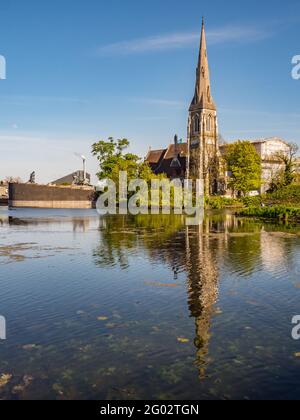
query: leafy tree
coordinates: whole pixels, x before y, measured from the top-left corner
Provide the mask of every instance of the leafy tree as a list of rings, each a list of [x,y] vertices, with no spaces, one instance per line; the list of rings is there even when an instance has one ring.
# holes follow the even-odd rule
[[[248,141],[237,141],[236,143],[228,144],[226,148],[225,159],[228,170],[230,174],[229,187],[240,196],[248,193],[259,188],[261,184],[262,171],[261,168],[261,159],[252,143]]]
[[[276,153],[275,157],[281,161],[283,163],[284,167],[281,178],[281,183],[279,179],[279,181],[280,187],[284,186],[288,186],[292,184],[295,178],[296,172],[296,159],[299,148],[297,144],[291,143],[288,146],[288,152],[280,152]]]
[[[126,153],[126,149],[130,146],[130,142],[126,139],[122,139],[114,140],[114,138],[110,137],[107,142],[102,140],[92,145],[92,154],[98,158],[100,170],[97,174],[99,180],[110,179],[114,181],[118,185],[120,171],[126,171],[128,176],[128,180],[139,178],[143,179],[147,181],[153,177],[154,175],[149,165],[136,155],[131,153]]]
[[[127,139],[121,139],[115,140],[111,137],[106,141],[102,140],[92,145],[92,154],[97,157],[99,163],[100,169],[97,175],[100,180],[110,179],[114,182],[117,188],[117,194],[118,196],[119,178],[119,171],[127,172],[127,179],[129,183],[131,180],[140,179],[146,181],[149,187],[151,186],[151,180],[157,180],[162,181],[168,178],[165,174],[156,175],[151,169],[150,165],[135,154],[125,153],[130,144]],[[171,206],[174,202],[174,188],[170,190]],[[151,195],[149,190],[148,202],[151,203]],[[160,190],[160,201],[162,204],[162,190]],[[130,196],[134,194],[133,192],[127,194]]]
[[[129,174],[130,173],[134,172],[137,166],[137,163],[139,158],[136,156],[128,153],[124,153],[129,146],[129,141],[126,139],[118,139],[116,142],[113,138],[109,138],[108,141],[100,141],[92,145],[92,151],[93,155],[97,157],[100,166],[100,170],[97,174],[98,178],[101,180],[109,178],[117,182],[117,179],[113,179],[118,175],[119,171],[127,170]]]

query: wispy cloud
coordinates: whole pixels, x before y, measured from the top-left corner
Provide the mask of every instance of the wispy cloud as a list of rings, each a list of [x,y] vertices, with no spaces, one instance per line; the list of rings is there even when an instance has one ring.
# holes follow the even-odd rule
[[[97,51],[97,55],[121,55],[138,54],[148,52],[163,51],[175,49],[180,49],[196,45],[199,40],[199,30],[194,32],[183,32],[160,35],[114,43],[102,46]],[[209,44],[220,44],[228,42],[249,42],[258,41],[267,38],[272,35],[272,31],[268,28],[264,27],[248,26],[225,26],[227,27],[218,28],[207,32],[207,39]]]
[[[159,106],[163,107],[176,108],[182,109],[180,108],[184,108],[188,105],[185,102],[177,100],[160,99],[156,98],[130,98],[131,103],[132,102],[139,103],[147,105]]]

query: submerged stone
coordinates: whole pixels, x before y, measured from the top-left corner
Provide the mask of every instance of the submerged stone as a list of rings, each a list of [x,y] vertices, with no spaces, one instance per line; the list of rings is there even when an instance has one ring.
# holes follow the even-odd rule
[[[0,377],[0,388],[2,388],[6,386],[10,381],[12,379],[12,375],[10,374],[2,374]]]

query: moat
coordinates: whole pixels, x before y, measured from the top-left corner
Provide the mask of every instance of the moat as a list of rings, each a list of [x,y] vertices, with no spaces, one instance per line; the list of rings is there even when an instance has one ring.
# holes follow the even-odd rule
[[[184,218],[177,216],[100,217],[94,210],[9,210],[0,207],[0,314],[6,318],[8,339],[0,341],[0,399],[266,399],[299,399],[300,341],[292,340],[292,318],[300,313],[300,227],[296,225],[279,225],[238,218],[227,212],[208,214],[202,227],[186,227]]]

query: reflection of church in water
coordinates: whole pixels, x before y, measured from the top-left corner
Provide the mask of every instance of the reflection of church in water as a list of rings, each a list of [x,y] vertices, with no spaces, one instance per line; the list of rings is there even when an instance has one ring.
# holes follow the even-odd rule
[[[204,378],[206,374],[206,368],[208,364],[209,347],[211,335],[211,330],[213,318],[217,311],[216,303],[217,304],[219,288],[219,277],[218,256],[223,257],[225,248],[230,248],[230,232],[240,228],[239,222],[231,213],[219,219],[210,218],[206,218],[202,224],[198,226],[186,227],[184,236],[180,248],[175,246],[171,239],[169,249],[164,249],[163,253],[161,249],[156,249],[151,251],[153,257],[164,259],[172,268],[175,280],[179,271],[185,271],[187,274],[187,284],[188,304],[191,318],[195,319],[195,335],[194,344],[196,348],[196,365],[199,371],[200,378]]]
[[[209,359],[209,347],[214,318],[219,312],[217,308],[220,272],[220,261],[227,266],[228,270],[245,276],[253,274],[259,261],[264,268],[269,267],[273,262],[262,248],[276,247],[276,256],[288,255],[284,248],[284,242],[277,240],[275,244],[273,236],[264,231],[264,227],[258,223],[248,224],[247,220],[237,218],[231,213],[221,215],[215,214],[206,217],[201,225],[185,227],[185,220],[179,216],[172,216],[162,225],[159,216],[158,223],[149,228],[149,220],[146,215],[143,223],[138,224],[136,219],[120,221],[120,232],[117,236],[112,234],[116,232],[115,222],[109,227],[109,218],[102,228],[104,233],[102,246],[94,254],[98,256],[97,265],[110,265],[118,263],[122,268],[128,268],[130,264],[127,260],[133,248],[139,247],[154,261],[167,265],[174,272],[174,285],[179,278],[186,278],[187,297],[190,315],[195,324],[195,335],[194,342],[196,350],[196,364],[201,378],[205,377]]]
[[[196,331],[195,345],[197,349],[197,356],[196,360],[201,376],[205,376],[205,359],[208,354],[208,349],[210,337],[210,329],[212,316],[215,309],[214,306],[217,301],[218,295],[218,284],[219,276],[215,252],[210,245],[209,228],[209,223],[205,226],[201,225],[193,228],[186,228],[186,265],[188,273],[188,296],[191,315],[195,319]]]
[[[181,238],[180,247],[177,238],[173,238],[163,245],[163,250],[159,247],[149,250],[153,259],[160,259],[168,264],[172,268],[174,275],[174,279],[177,280],[178,273],[183,272],[187,273],[187,284],[188,304],[191,318],[195,319],[195,337],[194,342],[196,349],[196,363],[201,378],[204,378],[209,350],[211,324],[214,314],[216,314],[216,305],[218,298],[219,283],[218,254],[224,252],[224,248],[227,247],[228,238],[227,234],[229,230],[234,229],[236,220],[231,214],[227,217],[216,221],[207,217],[202,225],[189,227],[185,227],[185,235]]]

